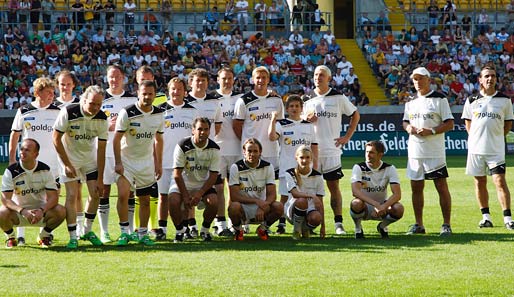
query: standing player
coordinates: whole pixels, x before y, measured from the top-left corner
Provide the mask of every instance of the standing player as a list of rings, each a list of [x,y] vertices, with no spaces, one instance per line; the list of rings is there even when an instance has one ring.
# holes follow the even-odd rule
[[[39,244],[43,247],[48,247],[52,245],[51,232],[60,225],[66,216],[66,211],[64,207],[58,204],[57,185],[49,167],[44,163],[37,160],[40,147],[39,143],[35,140],[31,138],[25,138],[22,142],[20,150],[20,161],[12,164],[6,169],[2,177],[2,206],[0,206],[0,227],[7,236],[6,247],[11,248],[17,245],[13,226],[34,226],[43,227],[38,237]]]
[[[111,185],[116,183],[115,163],[112,143],[115,133],[115,125],[119,112],[125,107],[137,102],[137,96],[125,91],[124,86],[125,75],[122,68],[117,65],[112,65],[107,68],[107,80],[109,87],[106,91],[106,97],[102,105],[102,109],[107,115],[109,122],[109,127],[105,166],[104,181],[104,189],[100,201],[98,213],[101,230],[101,239],[103,243],[112,242],[108,230],[110,207],[109,199],[111,190]],[[135,200],[132,194],[129,200],[129,212],[130,234],[134,233],[134,216]],[[134,234],[134,238],[137,238],[137,234]]]
[[[53,124],[59,113],[59,108],[52,103],[54,96],[54,82],[48,78],[43,77],[35,80],[33,84],[35,99],[34,101],[18,109],[11,128],[11,132],[9,142],[9,164],[16,164],[16,152],[20,136],[22,139],[31,138],[37,141],[41,146],[41,155],[40,160],[49,166],[50,170],[56,181],[58,180],[59,172],[59,167],[56,152],[53,146],[52,141]],[[23,227],[17,227],[18,238],[17,239],[18,245],[23,245],[25,242]]]
[[[82,95],[80,104],[72,104],[61,110],[54,125],[53,142],[59,157],[60,169],[60,181],[64,182],[66,190],[66,216],[70,238],[67,248],[74,249],[78,247],[76,220],[76,196],[80,188],[78,183],[81,179],[86,181],[89,193],[89,198],[86,205],[85,233],[84,238],[90,241],[93,245],[98,246],[103,244],[92,231],[92,225],[98,208],[99,194],[103,188],[103,173],[105,161],[105,147],[107,139],[107,115],[100,109],[105,93],[100,87],[95,85],[88,87]]]
[[[275,175],[273,165],[261,159],[262,147],[261,143],[255,138],[249,138],[243,144],[243,159],[238,161],[231,166],[229,178],[229,188],[231,201],[229,206],[228,211],[235,233],[235,240],[240,241],[244,239],[244,233],[240,224],[254,223],[259,224],[257,231],[258,236],[263,240],[268,240],[268,230],[271,225],[282,216],[284,212],[284,208],[281,203],[276,201],[276,194]]]
[[[479,74],[480,94],[469,98],[464,105],[462,117],[465,121],[466,129],[469,134],[468,141],[468,152],[466,174],[474,176],[476,197],[483,216],[479,224],[479,228],[493,227],[492,221],[489,210],[489,196],[487,188],[487,175],[491,175],[497,192],[498,199],[503,210],[504,224],[508,230],[514,230],[514,225],[511,214],[511,198],[505,175],[506,171],[505,156],[505,136],[512,128],[512,122],[514,118],[511,100],[504,94],[496,91],[497,76],[494,68],[485,66]]]
[[[279,170],[279,192],[281,196],[280,202],[284,205],[288,201],[289,193],[286,184],[286,170],[295,167],[297,163],[296,156],[296,151],[298,147],[304,145],[310,148],[312,155],[310,160],[313,162],[313,168],[317,168],[318,150],[318,145],[313,125],[309,122],[301,119],[301,114],[303,110],[303,100],[297,95],[290,95],[286,101],[286,111],[289,117],[283,120],[277,121],[277,112],[272,112],[272,119],[268,131],[270,141],[279,141],[280,147]],[[284,234],[286,225],[285,218],[283,215],[280,219],[277,231],[278,234]]]
[[[209,119],[202,117],[198,117],[193,122],[192,136],[183,139],[175,146],[173,161],[173,175],[175,183],[170,187],[169,201],[170,213],[176,229],[175,243],[183,241],[187,222],[182,219],[186,218],[192,208],[205,209],[203,213],[203,220],[200,232],[200,236],[203,241],[211,241],[212,237],[209,231],[212,222],[215,218],[218,206],[217,203],[217,197],[214,186],[219,173],[219,147],[213,140],[209,139],[209,135],[211,127]]]
[[[56,74],[55,79],[57,86],[59,97],[55,98],[54,104],[62,109],[71,104],[80,103],[80,98],[74,95],[74,89],[81,83],[78,79],[75,74],[66,69]],[[79,181],[79,186],[76,204],[77,218],[77,232],[79,237],[82,237],[84,234],[84,211],[82,199],[82,185]]]
[[[159,200],[158,208],[159,218],[158,224],[159,228],[155,231],[156,239],[161,240],[166,239],[167,229],[167,221],[169,210],[168,193],[171,186],[174,182],[173,173],[173,153],[176,146],[182,139],[191,135],[193,121],[196,117],[196,109],[183,101],[186,94],[186,83],[178,77],[173,77],[168,84],[168,88],[170,100],[158,106],[164,110],[163,158],[162,159],[163,168],[162,177],[158,180]]]
[[[185,100],[187,102],[192,106],[197,109],[197,115],[200,117],[205,117],[209,119],[210,123],[214,123],[217,110],[219,109],[219,99],[207,93],[209,82],[209,74],[204,68],[197,68],[189,73],[189,85],[191,90]],[[189,217],[189,222],[190,232],[185,236],[197,237],[198,229],[194,214],[194,209],[193,207]],[[211,125],[211,130],[209,134],[214,139],[215,131],[214,125]]]
[[[142,81],[138,87],[138,102],[121,109],[116,121],[116,133],[113,140],[113,148],[115,160],[115,170],[117,174],[118,200],[117,207],[121,234],[117,242],[118,246],[125,246],[133,238],[129,237],[129,201],[130,192],[135,190],[137,196],[139,200],[140,209],[139,213],[140,225],[138,229],[138,242],[147,245],[155,245],[147,234],[147,229],[150,213],[149,201],[151,195],[157,196],[157,185],[156,180],[160,178],[162,173],[162,151],[163,147],[162,138],[164,121],[162,109],[153,106],[156,90],[156,85],[154,81]]]
[[[356,107],[350,102],[346,96],[341,94],[329,86],[332,76],[330,69],[324,65],[316,66],[314,74],[314,80],[315,88],[313,91],[315,96],[306,102],[305,107],[307,121],[314,123],[314,130],[318,136],[319,150],[319,168],[327,184],[331,197],[330,196],[331,206],[334,214],[335,228],[335,234],[341,235],[346,233],[343,226],[342,211],[342,197],[339,185],[339,181],[343,176],[341,165],[341,160],[342,148],[351,138],[356,129],[360,119],[360,115]],[[343,115],[350,117],[350,122],[345,135],[341,137],[341,124]]]
[[[312,230],[320,225],[320,238],[325,238],[325,227],[323,197],[325,193],[322,175],[311,167],[311,163],[313,163],[313,153],[310,146],[305,145],[300,145],[295,152],[296,166],[287,170],[285,174],[286,185],[289,195],[284,207],[284,212],[288,219],[293,225],[293,239],[298,240],[302,237],[309,238]]]
[[[226,206],[224,191],[224,181],[227,180],[231,165],[241,158],[241,142],[234,133],[232,125],[236,100],[242,95],[233,92],[234,78],[234,74],[232,69],[228,67],[224,67],[218,71],[217,79],[219,87],[214,95],[220,100],[218,109],[215,120],[215,129],[216,133],[215,140],[220,147],[220,178],[215,186],[218,197],[218,209],[216,221],[216,231],[219,236],[233,236],[232,232],[228,229],[225,216]]]
[[[404,210],[403,205],[399,203],[401,196],[401,192],[399,178],[395,166],[381,161],[385,151],[385,147],[383,143],[379,141],[370,141],[366,143],[365,156],[365,162],[358,163],[353,166],[351,181],[352,193],[354,198],[351,203],[350,212],[352,218],[355,224],[355,238],[360,239],[364,238],[364,234],[361,223],[362,220],[380,220],[377,229],[382,238],[388,238],[388,225],[398,220],[403,216]],[[389,184],[393,195],[388,196],[387,191]]]
[[[444,95],[430,89],[430,73],[425,67],[417,67],[411,75],[417,94],[414,99],[406,103],[403,120],[403,126],[409,135],[408,146],[408,153],[407,176],[411,181],[412,199],[416,223],[410,227],[407,234],[422,234],[426,232],[423,223],[424,191],[425,180],[433,180],[439,196],[439,201],[443,217],[443,221],[440,236],[448,236],[453,233],[450,226],[451,214],[451,197],[447,183],[448,174],[446,164],[444,133],[453,129],[454,121],[448,102]]]

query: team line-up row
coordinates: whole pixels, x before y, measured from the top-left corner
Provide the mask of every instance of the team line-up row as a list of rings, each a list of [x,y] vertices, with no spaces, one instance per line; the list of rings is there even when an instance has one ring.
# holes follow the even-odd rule
[[[79,98],[73,98],[72,92],[77,82],[72,72],[64,71],[56,76],[59,97],[54,101],[55,82],[43,77],[34,82],[35,101],[19,109],[13,122],[10,144],[10,165],[3,174],[0,226],[7,235],[6,247],[24,243],[24,228],[18,228],[17,237],[13,227],[40,226],[39,244],[45,248],[52,244],[52,231],[66,219],[70,239],[66,247],[76,250],[80,236],[97,246],[111,241],[108,229],[110,186],[116,183],[118,190],[117,208],[121,233],[117,240],[117,246],[125,246],[132,240],[148,246],[166,238],[168,214],[175,227],[175,243],[197,235],[204,241],[212,240],[210,229],[215,218],[217,235],[243,240],[245,224],[258,223],[257,233],[261,239],[268,240],[270,226],[279,220],[277,233],[284,233],[286,219],[293,223],[293,239],[309,237],[313,229],[320,226],[319,235],[325,237],[324,205],[324,179],[330,194],[330,204],[334,214],[335,234],[346,234],[342,222],[342,199],[338,181],[343,176],[341,168],[341,147],[350,140],[360,119],[358,110],[346,97],[330,88],[331,72],[326,66],[318,66],[314,74],[315,90],[306,102],[296,96],[290,96],[284,104],[289,118],[284,117],[283,100],[268,91],[269,71],[264,67],[256,67],[252,72],[253,90],[245,94],[233,94],[234,75],[230,68],[222,68],[218,74],[219,89],[213,94],[206,94],[209,76],[204,69],[195,69],[190,74],[188,83],[173,77],[168,84],[169,99],[155,107],[156,89],[151,68],[144,66],[137,71],[137,97],[124,91],[122,68],[114,65],[107,69],[108,90],[92,85]],[[424,180],[433,180],[439,196],[443,215],[441,236],[452,235],[450,224],[451,198],[446,181],[447,175],[443,133],[453,128],[453,118],[446,97],[430,90],[430,73],[421,66],[413,71],[411,76],[418,95],[405,105],[403,126],[409,134],[407,176],[410,180],[416,223],[409,228],[408,234],[425,233],[422,216]],[[512,102],[496,90],[496,71],[486,66],[480,74],[481,95],[467,101],[462,114],[469,134],[466,174],[474,176],[478,202],[483,215],[479,227],[492,227],[486,187],[486,174],[492,174],[503,211],[505,227],[514,229],[510,211],[510,196],[505,179],[504,135],[512,128]],[[366,146],[365,161],[353,166],[351,179],[352,195],[350,213],[355,225],[355,238],[365,238],[360,221],[370,219],[378,220],[377,230],[383,238],[388,238],[388,225],[403,217],[400,185],[395,167],[382,161],[385,146],[379,141],[370,141]],[[57,176],[66,189],[65,206],[58,205]],[[344,115],[351,119],[345,135],[341,136],[341,120]],[[89,196],[83,208],[81,194],[81,184],[88,186]],[[98,211],[100,226],[100,238],[91,230]],[[200,229],[196,224],[194,209],[204,210]],[[135,199],[133,194],[139,198],[138,224],[134,222]],[[224,192],[224,180],[228,181],[229,201],[227,210]],[[276,198],[275,177],[279,179],[280,203]],[[22,139],[17,162],[16,151],[20,135]],[[226,212],[233,226],[228,229]],[[150,211],[157,199],[158,210]],[[149,220],[152,227],[149,235]]]

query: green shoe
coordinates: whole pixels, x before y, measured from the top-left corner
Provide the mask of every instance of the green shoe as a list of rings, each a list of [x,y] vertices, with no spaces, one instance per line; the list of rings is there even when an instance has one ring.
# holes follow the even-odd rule
[[[117,246],[127,246],[129,241],[129,235],[125,233],[122,233],[118,239],[117,242]]]
[[[151,240],[149,236],[147,235],[143,236],[139,241],[139,243],[140,243],[146,246],[151,246],[155,245],[155,242]]]
[[[102,242],[96,235],[92,230],[84,235],[84,238],[89,241],[94,245],[92,246],[102,246],[103,244]]]
[[[139,236],[137,232],[135,232],[133,233],[127,236],[129,236],[129,241],[139,242]]]
[[[67,245],[66,244],[66,248],[71,249],[77,249],[78,247],[78,240],[76,239],[70,239]]]

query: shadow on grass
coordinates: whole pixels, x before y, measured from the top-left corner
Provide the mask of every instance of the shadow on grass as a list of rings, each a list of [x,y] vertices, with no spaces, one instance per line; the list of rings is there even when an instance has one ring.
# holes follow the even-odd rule
[[[290,236],[282,235],[270,236],[269,241],[263,241],[254,235],[246,235],[244,241],[236,242],[230,239],[215,238],[212,242],[202,242],[198,240],[192,240],[181,243],[174,243],[170,240],[159,242],[154,246],[149,247],[134,243],[124,247],[119,247],[114,244],[105,245],[101,247],[94,247],[87,243],[81,244],[77,250],[69,250],[62,246],[57,245],[50,248],[49,251],[57,252],[82,253],[125,252],[160,252],[164,251],[177,252],[188,252],[233,251],[283,251],[314,252],[344,252],[344,251],[377,253],[400,249],[444,249],[446,245],[465,245],[483,241],[506,242],[514,242],[514,234],[502,233],[489,234],[467,233],[459,233],[449,237],[440,237],[436,234],[419,235],[413,236],[392,234],[390,238],[385,240],[374,234],[366,234],[366,238],[357,240],[350,235],[346,235],[342,237],[330,237],[325,239],[311,238],[306,240],[294,241]],[[40,249],[39,247],[28,247],[24,248]]]

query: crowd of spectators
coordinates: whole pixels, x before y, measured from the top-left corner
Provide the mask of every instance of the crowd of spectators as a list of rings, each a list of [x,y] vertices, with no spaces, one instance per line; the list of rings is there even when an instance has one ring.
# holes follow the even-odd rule
[[[52,77],[62,69],[68,69],[75,72],[81,82],[75,91],[78,95],[90,85],[95,84],[105,87],[107,83],[105,79],[105,70],[108,65],[116,63],[122,66],[126,73],[126,84],[128,91],[133,91],[135,70],[145,64],[153,67],[159,91],[166,92],[166,85],[170,78],[176,76],[186,79],[189,72],[195,68],[205,68],[212,76],[209,87],[212,91],[217,87],[215,77],[221,66],[230,65],[236,74],[235,92],[246,92],[251,90],[251,72],[256,66],[264,65],[269,68],[271,75],[270,87],[282,96],[293,93],[300,94],[309,93],[313,88],[313,72],[316,65],[325,64],[333,71],[333,87],[344,93],[356,104],[367,105],[370,100],[361,92],[359,81],[353,70],[353,66],[345,57],[333,34],[330,30],[322,32],[319,26],[315,27],[313,33],[305,37],[300,25],[290,34],[270,35],[265,39],[260,32],[243,39],[242,29],[237,21],[231,21],[229,27],[208,22],[202,31],[197,31],[195,27],[190,27],[187,32],[172,32],[164,29],[162,33],[152,27],[144,26],[114,32],[107,22],[104,26],[94,22],[81,22],[82,17],[73,12],[73,18],[81,19],[77,23],[65,21],[56,23],[51,29],[40,33],[37,26],[32,27],[26,23],[18,23],[12,26],[4,24],[1,29],[2,41],[0,47],[0,108],[13,109],[30,102],[32,94],[31,86],[34,80],[42,75]],[[216,12],[215,8],[210,12]]]
[[[403,104],[415,94],[413,86],[409,76],[413,69],[420,66],[424,66],[430,71],[432,80],[431,89],[446,94],[451,105],[463,105],[468,97],[477,95],[479,91],[477,77],[481,68],[486,65],[493,65],[497,70],[499,81],[499,90],[514,99],[514,37],[508,23],[499,28],[495,28],[487,21],[488,13],[483,8],[477,17],[477,21],[473,22],[468,14],[463,13],[463,17],[459,20],[456,13],[458,7],[451,1],[447,1],[444,7],[438,8],[434,1],[427,7],[428,25],[419,33],[415,26],[407,30],[403,29],[397,35],[386,29],[384,25],[378,25],[364,14],[360,19],[360,26],[363,36],[363,50],[377,78],[380,85],[384,87],[387,96],[392,104]],[[514,3],[507,6],[508,17],[514,14]]]

